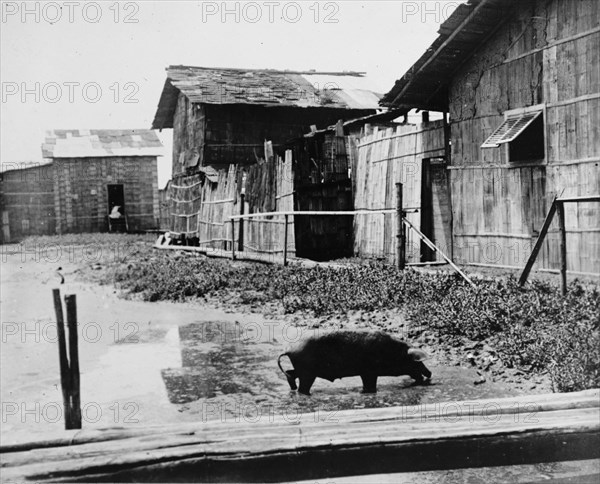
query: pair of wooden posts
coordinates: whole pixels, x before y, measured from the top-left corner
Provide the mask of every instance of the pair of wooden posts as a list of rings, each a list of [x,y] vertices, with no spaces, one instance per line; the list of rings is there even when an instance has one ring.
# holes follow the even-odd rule
[[[53,289],[53,295],[56,317],[62,394],[65,417],[65,430],[82,428],[81,419],[80,380],[78,349],[76,295],[65,295],[65,301],[67,317],[68,339],[68,357],[67,353],[67,345],[65,332],[63,311],[60,293],[60,289]]]

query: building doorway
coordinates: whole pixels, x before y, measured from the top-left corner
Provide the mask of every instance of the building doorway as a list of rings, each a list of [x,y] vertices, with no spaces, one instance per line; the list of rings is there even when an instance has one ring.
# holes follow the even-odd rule
[[[107,184],[108,200],[108,227],[110,232],[116,231],[117,232],[126,232],[128,228],[127,225],[127,220],[124,199],[124,189],[123,184]]]

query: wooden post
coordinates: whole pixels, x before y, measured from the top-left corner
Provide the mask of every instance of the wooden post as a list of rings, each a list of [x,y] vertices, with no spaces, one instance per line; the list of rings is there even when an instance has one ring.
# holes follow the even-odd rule
[[[244,219],[240,217],[239,222],[238,245],[238,251],[243,252],[244,250]],[[245,194],[241,192],[240,199],[240,215],[244,215],[245,209]]]
[[[82,429],[81,420],[80,383],[79,363],[78,354],[77,312],[76,305],[76,295],[66,295],[65,300],[67,316],[67,322],[69,333],[69,357],[70,379],[71,419],[69,429]]]
[[[558,222],[559,226],[560,256],[561,289],[562,296],[567,294],[567,258],[566,241],[565,218],[564,202],[560,201],[556,201],[557,208]]]
[[[283,262],[284,266],[287,266],[287,262],[288,240],[288,216],[287,214],[283,217],[285,218],[284,225],[284,236],[283,257]]]
[[[67,356],[65,332],[64,327],[64,319],[59,289],[53,289],[53,295],[56,318],[59,354],[59,361],[61,386],[63,401],[65,424],[65,430],[71,429],[70,424],[72,419],[71,402],[70,396],[71,392],[71,382],[69,364]]]
[[[232,256],[232,260],[235,260],[235,219],[231,219],[231,246]]]
[[[405,267],[405,249],[406,239],[403,221],[404,215],[402,208],[403,196],[403,187],[402,183],[396,183],[397,201],[396,213],[397,223],[397,267],[403,271]]]
[[[444,152],[446,168],[445,175],[449,213],[450,240],[449,255],[452,260],[454,257],[454,243],[452,198],[451,170],[447,169],[452,165],[451,160],[451,129],[448,120],[449,114],[446,112],[443,113],[444,139]]]

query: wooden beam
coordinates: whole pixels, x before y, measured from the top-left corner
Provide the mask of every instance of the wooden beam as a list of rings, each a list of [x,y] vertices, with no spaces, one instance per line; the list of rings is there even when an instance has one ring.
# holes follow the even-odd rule
[[[263,419],[225,423],[221,421],[188,423],[144,429],[107,429],[108,436],[96,431],[66,432],[63,437],[34,442],[22,442],[1,447],[3,478],[7,481],[63,482],[68,481],[97,481],[260,482],[289,481],[291,471],[295,480],[315,479],[381,473],[427,471],[487,466],[516,465],[600,458],[600,426],[599,411],[600,391],[596,389],[568,394],[533,395],[502,399],[425,404],[412,406],[299,414],[295,418],[266,415]]]
[[[523,286],[527,279],[541,248],[556,211],[556,203],[557,197],[555,197],[552,202],[550,209],[546,217],[531,254],[524,268],[519,280],[519,285]]]
[[[595,196],[591,196],[569,197],[565,197],[557,198],[557,202],[563,203],[574,202],[600,202],[600,195],[593,195]]]
[[[258,213],[254,213],[242,215],[236,215],[230,216],[230,219],[253,218],[257,217],[295,215],[335,216],[347,216],[382,213],[380,214],[389,213],[396,213],[397,208],[392,208],[388,209],[379,209],[344,211],[282,211]],[[403,210],[407,213],[411,213],[419,210],[416,208],[407,208]]]

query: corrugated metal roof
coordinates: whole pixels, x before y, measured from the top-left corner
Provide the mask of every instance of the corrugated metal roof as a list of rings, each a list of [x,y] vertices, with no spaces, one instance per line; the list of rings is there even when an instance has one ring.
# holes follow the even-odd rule
[[[330,72],[261,70],[226,68],[211,68],[187,66],[170,66],[167,70],[167,76],[153,124],[154,129],[171,128],[178,96],[181,91],[192,103],[219,104],[251,104],[267,106],[281,106],[314,107],[347,109],[378,109],[381,96],[371,88],[368,79],[364,77],[364,73],[352,72]]]
[[[448,111],[448,87],[455,72],[503,23],[520,3],[514,0],[469,0],[468,4],[460,4],[452,14],[439,28],[439,36],[419,59],[381,100],[382,105],[392,107],[408,106],[425,110]]]
[[[163,156],[163,146],[155,131],[146,129],[110,130],[75,130],[55,130],[47,132],[46,139],[42,146],[42,154],[44,158],[72,158],[95,157],[136,156]]]

